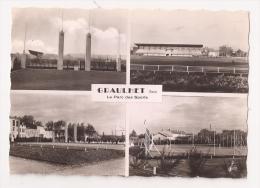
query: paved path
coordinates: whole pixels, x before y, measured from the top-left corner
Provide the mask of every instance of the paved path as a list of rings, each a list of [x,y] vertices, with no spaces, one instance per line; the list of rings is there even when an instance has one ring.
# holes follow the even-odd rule
[[[25,159],[17,157],[10,156],[9,158],[10,170],[10,174],[39,174],[48,175],[52,174],[59,175],[69,175],[92,176],[124,176],[125,159],[123,158],[106,161],[98,162],[99,163],[88,164],[80,166],[69,166],[52,164],[50,163],[33,160]]]

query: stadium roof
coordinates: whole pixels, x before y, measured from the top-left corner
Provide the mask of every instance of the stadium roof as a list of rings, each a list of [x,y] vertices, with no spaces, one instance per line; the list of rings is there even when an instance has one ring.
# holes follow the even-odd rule
[[[150,43],[135,43],[136,46],[157,46],[172,47],[198,47],[200,48],[204,46],[201,44],[166,44]]]

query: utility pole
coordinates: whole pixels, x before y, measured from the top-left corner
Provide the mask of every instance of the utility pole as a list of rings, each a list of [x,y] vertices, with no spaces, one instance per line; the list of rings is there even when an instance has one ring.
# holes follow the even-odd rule
[[[27,30],[27,22],[25,25],[24,41],[23,48],[23,54],[25,54],[26,46]]]
[[[236,145],[235,138],[235,131],[234,129],[234,133],[233,138],[234,136],[233,145],[233,156],[235,156],[235,143]]]
[[[216,153],[215,148],[215,127],[214,130],[214,157]]]

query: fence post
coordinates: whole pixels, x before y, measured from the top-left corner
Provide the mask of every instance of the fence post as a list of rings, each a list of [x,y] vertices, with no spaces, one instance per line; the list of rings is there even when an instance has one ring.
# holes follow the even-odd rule
[[[219,74],[219,67],[217,67],[218,72]]]
[[[145,67],[143,64],[143,71]]]
[[[187,66],[187,70],[185,71],[189,72],[189,66]]]
[[[202,74],[204,71],[204,67],[202,67]]]
[[[159,66],[158,64],[157,70],[159,71]]]
[[[153,175],[156,175],[156,167],[153,167]]]
[[[174,66],[172,66],[171,69],[172,73],[174,70]]]
[[[236,71],[235,66],[233,69],[233,72],[235,75]]]

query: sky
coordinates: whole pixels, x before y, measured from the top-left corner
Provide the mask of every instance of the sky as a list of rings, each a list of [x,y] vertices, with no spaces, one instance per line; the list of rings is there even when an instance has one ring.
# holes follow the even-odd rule
[[[84,53],[85,49],[86,34],[91,30],[92,38],[92,54],[99,55],[114,55],[118,52],[119,34],[120,32],[120,54],[126,54],[126,28],[127,12],[122,9],[106,10],[101,8],[91,9],[90,14],[88,9],[68,9],[46,8],[12,8],[12,53],[23,52],[24,40],[26,30],[26,52],[29,49],[33,49],[37,51],[41,51],[45,53],[52,53],[57,54],[58,50],[58,36],[59,32],[62,28],[62,16],[63,18],[63,30],[65,34],[65,41],[64,54],[75,54]]]
[[[163,103],[138,103],[130,105],[130,132],[134,129],[139,134],[144,133],[146,127],[153,132],[169,129],[184,131],[188,133],[196,133],[202,129],[206,128],[209,129],[211,124],[212,129],[214,129],[218,132],[220,132],[224,129],[236,129],[247,130],[247,101],[246,97],[193,97],[163,96]]]
[[[247,97],[190,97],[168,96],[163,96],[163,103],[132,103],[128,105],[130,114],[130,133],[133,129],[139,134],[145,131],[144,121],[146,121],[146,125],[151,131],[155,132],[164,129],[172,129],[185,131],[189,133],[195,133],[204,128],[209,129],[210,126],[218,132],[220,132],[224,129],[236,129],[247,130]],[[113,130],[125,129],[125,112],[126,106],[120,103],[91,102],[91,95],[48,93],[25,93],[21,94],[17,93],[11,93],[11,116],[33,115],[35,119],[43,122],[44,124],[48,121],[54,121],[63,120],[67,122],[82,123],[86,124],[89,123],[93,124],[96,129],[99,133],[105,132],[107,134],[111,134]]]
[[[222,45],[228,45],[235,49],[248,50],[248,39],[249,27],[248,12],[244,11],[218,11],[196,10],[162,10],[158,9],[152,10],[137,9],[131,10],[130,15],[127,9],[103,9],[99,8],[91,9],[90,14],[88,9],[68,9],[46,8],[12,8],[12,53],[22,52],[25,35],[25,30],[27,30],[26,39],[26,50],[32,49],[46,53],[52,53],[57,54],[58,48],[58,34],[62,27],[62,11],[63,13],[63,29],[65,33],[65,54],[84,54],[85,46],[86,33],[89,32],[89,25],[91,26],[92,40],[92,54],[97,55],[115,55],[118,50],[118,37],[120,32],[120,53],[125,56],[127,52],[127,33],[130,33],[131,43],[131,47],[135,43],[170,43],[193,44],[202,44],[207,47],[213,48],[217,48]],[[130,20],[130,32],[127,31],[128,25],[128,20]]]
[[[20,117],[24,115],[33,115],[36,120],[40,121],[44,124],[49,121],[54,121],[63,120],[67,122],[78,123],[83,122],[86,126],[88,122],[93,125],[100,135],[104,132],[106,134],[112,134],[112,130],[117,130],[117,134],[121,136],[120,130],[125,129],[125,105],[121,104],[112,103],[94,102],[91,101],[91,95],[67,94],[57,94],[53,93],[49,94],[46,93],[42,94],[37,93],[35,94],[25,94],[11,93],[11,116],[16,116]]]
[[[239,48],[245,51],[248,51],[248,39],[249,27],[248,12],[244,11],[218,11],[196,10],[191,11],[187,10],[151,10],[137,9],[132,11],[131,16],[131,44],[138,43],[169,43],[192,44],[202,44],[207,47],[213,48],[217,48],[222,45],[228,45],[235,49]]]

